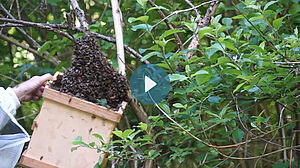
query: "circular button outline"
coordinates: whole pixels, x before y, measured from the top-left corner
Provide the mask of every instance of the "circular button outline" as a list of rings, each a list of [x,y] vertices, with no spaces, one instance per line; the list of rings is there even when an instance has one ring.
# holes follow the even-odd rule
[[[154,104],[158,103],[165,98],[168,94],[170,90],[170,80],[167,72],[161,67],[157,65],[153,64],[144,64],[137,68],[132,74],[129,82],[130,90],[134,97],[139,101],[144,104]],[[145,92],[145,76],[146,76],[155,82],[157,85],[152,88],[147,92]]]

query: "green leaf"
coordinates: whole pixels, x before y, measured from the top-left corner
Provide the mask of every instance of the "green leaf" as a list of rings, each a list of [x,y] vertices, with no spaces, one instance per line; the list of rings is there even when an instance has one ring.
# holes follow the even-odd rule
[[[246,85],[246,82],[242,82],[244,83],[239,84],[233,92],[234,93],[240,89],[245,83]]]
[[[126,129],[122,134],[122,138],[124,139],[128,138],[129,135],[135,131],[132,129]]]
[[[151,52],[142,57],[140,61],[142,62],[152,57],[153,56],[158,55],[156,56],[161,56],[161,53],[154,51],[156,52]]]
[[[199,32],[198,36],[199,40],[203,38],[205,34],[206,35],[210,35],[213,36],[212,33],[213,35],[212,28],[210,27],[204,27],[200,29]]]
[[[185,159],[182,157],[181,156],[178,160],[179,163],[182,163]]]
[[[212,76],[210,75],[205,74],[203,75],[197,75],[196,77],[196,81],[198,85],[201,85],[206,82],[210,80]]]
[[[237,53],[239,53],[237,48],[230,42],[226,41],[222,42],[225,44],[225,47],[234,51]]]
[[[166,41],[162,40],[155,40],[155,43],[164,48],[166,44]]]
[[[49,59],[56,54],[57,50],[55,49],[53,50],[44,58]]]
[[[162,6],[155,6],[157,7],[152,7],[147,10],[146,13],[146,15],[149,11],[158,9],[163,10],[169,11],[170,10]]]
[[[300,4],[295,3],[290,7],[289,12],[289,13],[293,15],[297,15],[300,11]]]
[[[185,105],[184,107],[181,103],[176,103],[172,105],[174,106],[173,107],[177,108],[181,108],[185,109]]]
[[[102,166],[102,161],[103,163],[102,157],[99,157],[98,162],[98,164],[101,168]]]
[[[264,51],[262,48],[256,45],[249,45],[250,47],[256,50],[260,53],[263,53]]]
[[[260,131],[261,131],[259,127],[252,122],[249,124],[254,128],[255,128]]]
[[[226,27],[231,27],[232,25],[232,19],[230,18],[223,18],[222,21],[222,23],[226,25]]]
[[[52,0],[48,1],[45,1],[49,4],[55,6],[57,6],[57,2],[58,3],[62,0]]]
[[[150,120],[157,121],[158,121],[159,117],[160,116],[149,116]],[[299,108],[299,110],[300,110],[300,109]]]
[[[168,114],[172,113],[170,111],[170,110],[169,106],[165,103],[161,102],[157,104]],[[157,115],[157,117],[158,117],[158,116]]]
[[[209,111],[205,111],[205,113],[206,113],[219,119],[221,119],[219,115],[218,117],[218,115],[214,113]]]
[[[42,45],[38,51],[39,54],[43,54],[45,51],[49,49],[52,42],[53,41],[48,41],[46,42]]]
[[[71,153],[72,152],[78,149],[80,147],[78,146],[74,147],[72,147],[71,149]]]
[[[221,20],[222,15],[220,15],[222,14],[218,15],[213,19],[212,24],[217,25],[215,24],[219,23],[220,18]]]
[[[195,73],[190,76],[193,77],[197,75],[200,75],[209,74],[209,72],[205,70],[200,70]]]
[[[218,96],[212,96],[208,98],[208,101],[211,103],[219,103],[221,98]]]
[[[112,133],[117,136],[121,138],[123,137],[122,134],[123,134],[122,131],[118,130],[117,131],[113,131]]]
[[[259,19],[263,19],[264,17],[261,13],[260,15],[253,17],[252,17],[249,19],[251,22]]]
[[[256,5],[248,5],[247,8],[251,8],[257,10],[261,9],[260,8],[260,6]]]
[[[168,36],[173,34],[181,32],[186,32],[183,30],[176,30],[172,29],[174,30],[168,30],[163,33],[160,37],[160,39],[163,39]]]
[[[218,58],[217,64],[211,66],[214,67],[216,67],[214,66],[225,64],[230,62],[231,61],[227,58],[225,57],[222,57]]]
[[[133,140],[135,136],[141,132],[141,130],[138,130],[136,131],[130,135],[129,136],[128,138],[131,140]]]
[[[238,128],[239,129],[235,129],[232,134],[233,137],[236,141],[241,142],[242,142],[242,139],[244,135],[244,131]]]
[[[159,64],[155,64],[157,65],[165,69],[171,70],[170,69],[170,68],[168,64],[166,63],[157,63]]]
[[[75,138],[72,142],[73,145],[77,145],[82,143],[82,136],[79,136]]]
[[[176,74],[169,74],[170,82],[177,81],[183,81],[188,79],[189,78],[184,75]]]
[[[93,136],[100,140],[102,143],[104,141],[103,137],[100,135],[95,133],[94,135],[93,133]]]
[[[276,19],[273,21],[273,26],[277,31],[279,29],[282,24],[283,19],[287,16],[283,16],[283,17]]]
[[[94,147],[95,146],[95,142],[92,142],[88,144],[89,146]]]
[[[226,112],[228,108],[228,106],[225,106],[221,111],[219,115],[220,115],[221,118],[223,118],[223,117]]]
[[[141,24],[133,26],[132,26],[131,30],[134,31],[136,31],[140,29],[144,30],[148,32],[151,32],[152,30],[152,26],[148,24]]]
[[[190,75],[191,70],[189,65],[186,65],[185,68],[186,73],[189,75]]]
[[[140,122],[139,124],[139,128],[144,131],[146,131],[148,127],[149,126],[145,123]]]
[[[244,15],[239,15],[232,17],[232,19],[244,19],[245,18]]]
[[[149,16],[141,16],[137,18],[131,17],[128,19],[128,22],[131,23],[138,21],[143,21],[141,22],[147,23],[147,22],[149,18]]]
[[[147,1],[148,0],[137,0],[137,1],[144,9],[146,7]]]
[[[212,45],[212,47],[220,51],[224,51],[226,47],[224,43],[216,43]]]
[[[268,9],[268,7],[278,2],[279,1],[271,1],[267,3],[264,7],[263,11],[266,11],[264,10]]]
[[[190,31],[194,32],[196,30],[197,26],[198,25],[194,22],[182,22]]]

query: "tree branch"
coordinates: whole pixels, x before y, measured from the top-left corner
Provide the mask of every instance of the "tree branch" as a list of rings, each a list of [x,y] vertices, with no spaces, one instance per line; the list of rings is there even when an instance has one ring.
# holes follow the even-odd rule
[[[20,47],[28,51],[41,58],[51,63],[56,66],[59,63],[56,60],[52,59],[47,60],[44,56],[40,54],[35,50],[31,48],[28,46],[22,44],[2,34],[0,34],[0,38],[10,43]]]
[[[83,32],[83,30],[79,28],[75,28],[71,29],[66,25],[62,24],[55,24],[37,23],[20,20],[17,20],[4,18],[0,18],[0,21],[12,23],[15,23],[13,24],[0,24],[0,27],[14,27],[18,26],[23,27],[33,27],[42,29],[46,29],[47,26],[50,27],[58,29],[62,29],[71,30],[78,32]],[[94,35],[98,38],[111,43],[116,43],[116,41],[114,38],[97,33],[93,32],[92,32],[90,33]],[[125,50],[140,60],[143,57],[139,53],[127,45],[124,45]],[[142,63],[149,64],[149,61],[146,60]]]
[[[184,48],[182,42],[177,33],[172,34],[174,35],[176,42],[177,45],[180,50],[184,50]],[[174,30],[174,28],[172,24],[170,23],[168,19],[166,19],[165,22],[169,29]],[[156,10],[161,17],[162,18],[166,18],[166,17],[162,10],[158,9]],[[156,7],[158,6],[151,0],[148,0],[148,2],[149,2],[151,6]]]
[[[184,0],[190,7],[194,8],[194,5],[188,0]],[[194,9],[194,11],[197,17],[201,17],[200,16],[200,15],[197,9]],[[200,19],[201,18],[199,18],[199,19]]]
[[[28,43],[32,46],[33,46],[34,49],[36,49],[40,47],[40,45],[30,36],[22,29],[18,27],[15,28],[20,31],[23,35],[26,35],[24,36],[28,39]],[[9,11],[7,11],[7,10],[0,1],[0,8],[2,8],[2,9],[6,14],[6,15],[12,19],[16,19],[17,18],[13,18],[15,17],[11,15]]]
[[[86,20],[82,10],[80,8],[76,0],[70,0],[71,5],[81,25],[81,28],[85,34],[88,30],[88,26],[89,26]]]
[[[29,22],[21,20],[8,19],[4,18],[0,18],[0,21],[5,22],[16,23],[14,24],[0,24],[0,27],[17,27],[15,26],[22,27],[26,27],[26,26],[30,27],[34,27],[43,29],[51,31],[58,34],[66,37],[72,41],[74,41],[74,38],[70,35],[69,34],[58,29],[59,28],[68,28],[64,25],[59,24],[53,25],[54,24],[37,23]],[[20,26],[20,24],[22,25],[24,26]]]
[[[194,7],[182,10],[178,10],[173,12],[158,22],[154,25],[153,24],[153,29],[163,22],[167,19],[173,16],[174,15],[180,14],[181,13],[188,12],[192,10],[196,9],[200,7],[214,2],[218,2],[220,0],[210,0],[212,1],[208,1],[196,6],[194,6]]]
[[[188,47],[189,50],[193,50],[187,54],[187,58],[189,58],[196,52],[195,49],[197,49],[199,44],[199,40],[198,35],[200,29],[206,26],[210,23],[211,17],[215,13],[217,6],[218,8],[219,2],[220,1],[216,1],[211,3],[209,8],[207,10],[205,15],[203,19],[199,18],[199,21],[195,32],[193,36],[193,38],[189,46]]]
[[[135,113],[139,121],[145,123],[149,124],[150,122],[148,118],[148,116],[141,104],[137,101],[129,90],[128,89],[127,95],[130,101],[129,100],[129,104],[131,107],[136,113]]]
[[[198,8],[205,5],[210,4],[210,3],[220,1],[218,0],[210,0],[212,1],[208,1],[196,6],[194,6],[194,7],[182,10],[178,10],[173,12],[167,16],[165,17],[161,20],[152,26],[153,30],[155,28],[163,22],[169,18],[173,16],[181,13],[188,12],[190,11]],[[140,37],[144,35],[146,32],[145,32],[141,34]]]

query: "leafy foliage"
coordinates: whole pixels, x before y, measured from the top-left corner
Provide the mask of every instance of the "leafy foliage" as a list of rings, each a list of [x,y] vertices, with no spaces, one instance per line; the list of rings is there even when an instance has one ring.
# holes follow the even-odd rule
[[[191,8],[184,1],[156,0],[154,8],[147,0],[125,0],[120,3],[124,24],[124,44],[131,46],[143,56],[142,61],[147,60],[165,69],[169,74],[172,88],[167,98],[159,104],[163,111],[176,121],[183,127],[184,131],[152,105],[144,105],[150,120],[150,124],[140,123],[132,113],[133,109],[128,108],[126,114],[129,125],[125,126],[119,125],[119,130],[115,131],[112,141],[107,143],[98,135],[99,142],[84,143],[80,137],[73,141],[75,151],[79,145],[97,149],[108,154],[111,161],[118,161],[117,167],[129,167],[136,159],[140,167],[148,160],[154,160],[154,166],[167,167],[289,167],[291,163],[297,165],[299,160],[299,126],[299,72],[300,46],[298,26],[300,22],[300,4],[298,0],[258,1],[254,0],[228,1],[221,1],[214,16],[208,25],[199,29],[197,36],[199,40],[199,46],[195,49],[187,49],[195,33],[199,20],[193,10],[175,14],[168,18],[169,23],[176,29],[171,29],[165,22],[155,25],[162,19],[157,10],[161,10],[167,16],[176,11]],[[42,46],[37,49],[39,54],[45,54],[47,60],[54,58],[59,60],[59,65],[54,65],[38,57],[15,45],[1,40],[0,61],[0,84],[5,87],[13,86],[18,82],[25,80],[34,75],[40,75],[46,72],[62,71],[70,66],[72,46],[72,42],[54,33],[32,28],[24,28]],[[110,8],[110,2],[105,0],[80,1],[80,5],[86,14],[92,31],[114,37],[112,14]],[[68,1],[53,0],[47,1],[48,9],[43,18],[39,10],[22,10],[22,19],[34,22],[65,23],[64,15],[70,11]],[[99,40],[102,51],[116,69],[117,66],[115,45]],[[30,102],[24,104],[18,113],[19,117],[26,116],[39,110],[41,102]],[[15,28],[4,28],[2,33],[23,43],[28,44],[28,39]],[[127,55],[126,60],[128,78],[132,72],[128,68],[133,70],[143,63],[131,55]],[[35,0],[30,2],[20,1],[20,6],[38,6],[40,1]],[[203,18],[210,4],[197,8]],[[184,132],[187,131],[212,146],[207,146]],[[27,117],[22,124],[29,130],[32,121]],[[218,149],[219,146],[238,144],[244,144],[230,148]],[[180,49],[176,40],[176,34],[181,41],[184,49]],[[77,38],[82,34],[67,30]],[[189,59],[186,54],[196,51]],[[12,15],[17,16],[17,10],[12,10]],[[202,2],[191,1],[196,6]],[[9,3],[4,6],[9,9]],[[102,163],[100,159],[98,166]]]

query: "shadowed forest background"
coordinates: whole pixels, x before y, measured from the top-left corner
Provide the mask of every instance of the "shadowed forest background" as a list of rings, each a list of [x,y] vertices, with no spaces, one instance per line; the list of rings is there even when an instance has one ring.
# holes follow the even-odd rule
[[[299,87],[300,43],[299,39],[300,7],[300,0],[279,0],[275,1],[259,0],[215,0],[209,1],[195,0],[118,0],[123,17],[123,32],[125,48],[126,76],[128,80],[135,69],[145,63],[155,64],[165,69],[169,74],[171,82],[171,90],[168,96],[159,104],[161,111],[153,105],[129,105],[114,135],[112,142],[100,145],[101,139],[95,143],[77,141],[80,146],[100,149],[108,154],[110,167],[167,167],[171,168],[180,167],[186,168],[209,167],[239,167],[246,168],[259,167],[286,168],[299,166],[300,156],[300,109],[299,104],[300,94]],[[5,88],[14,86],[34,76],[47,73],[64,72],[71,64],[74,41],[83,35],[78,22],[68,0],[0,0],[0,86]],[[118,69],[113,18],[110,0],[79,0],[78,4],[83,11],[89,25],[89,30],[96,35],[100,49],[116,70]],[[38,114],[43,100],[36,102],[26,102],[18,109],[16,118],[30,134],[33,119]],[[105,105],[105,101],[99,100],[100,104]]]

